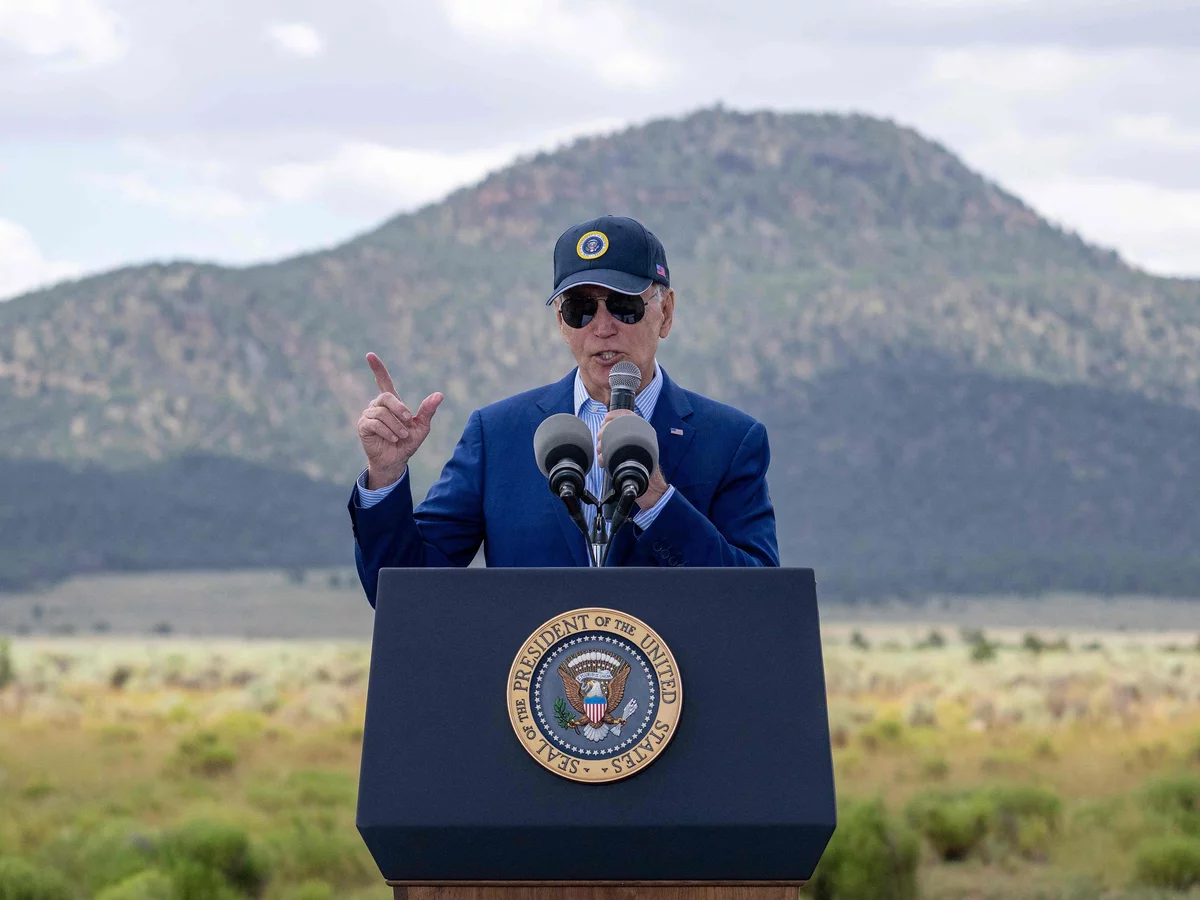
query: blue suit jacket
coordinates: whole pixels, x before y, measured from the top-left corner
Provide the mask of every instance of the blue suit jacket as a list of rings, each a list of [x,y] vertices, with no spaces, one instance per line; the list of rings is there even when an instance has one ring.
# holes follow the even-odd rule
[[[472,413],[456,449],[422,503],[414,510],[408,477],[375,506],[360,508],[357,484],[349,501],[359,575],[368,598],[374,606],[378,573],[381,567],[468,566],[482,542],[488,567],[588,567],[588,544],[539,470],[532,450],[535,428],[552,413],[574,413],[574,370],[559,382],[519,394]],[[779,566],[774,513],[766,483],[770,452],[764,426],[745,413],[674,385],[664,370],[662,388],[651,421],[658,436],[661,472],[676,492],[644,533],[630,522],[614,536],[607,566]]]

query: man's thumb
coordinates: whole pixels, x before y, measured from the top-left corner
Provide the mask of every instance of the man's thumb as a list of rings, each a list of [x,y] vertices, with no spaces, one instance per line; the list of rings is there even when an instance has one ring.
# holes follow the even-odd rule
[[[427,422],[431,420],[444,398],[443,394],[439,392],[435,392],[424,399],[420,405],[416,416],[423,421]]]

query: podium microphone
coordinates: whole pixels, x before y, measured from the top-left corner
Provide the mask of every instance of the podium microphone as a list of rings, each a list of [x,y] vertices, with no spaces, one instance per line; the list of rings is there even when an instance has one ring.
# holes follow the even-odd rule
[[[596,504],[596,500],[586,489],[586,476],[593,464],[595,452],[590,430],[581,419],[568,413],[560,413],[549,417],[540,424],[534,435],[534,451],[539,470],[548,477],[550,490],[564,502],[571,518],[586,536],[587,526],[580,501]]]
[[[614,364],[609,373],[610,397],[609,410],[635,410],[635,397],[642,384],[642,375],[638,365],[627,360]],[[612,520],[615,510],[615,503],[606,502],[601,513],[606,520]],[[607,499],[612,489],[612,480],[606,474],[601,495],[602,502]]]
[[[650,479],[658,465],[658,441],[656,432],[651,424],[636,416],[615,418],[605,429],[604,460],[607,477],[615,487],[617,499],[611,521],[610,538],[627,522],[637,497],[646,491]],[[605,547],[605,560],[611,542]]]

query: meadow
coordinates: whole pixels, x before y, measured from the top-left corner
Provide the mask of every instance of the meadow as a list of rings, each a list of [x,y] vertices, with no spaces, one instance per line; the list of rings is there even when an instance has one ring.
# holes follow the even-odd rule
[[[807,894],[823,898],[1169,897],[1200,896],[1200,640],[1194,632],[976,630],[951,624],[825,624],[823,642],[841,819],[838,835]],[[366,641],[27,636],[7,638],[0,650],[0,898],[128,900],[382,898],[390,896],[353,826],[369,654]]]

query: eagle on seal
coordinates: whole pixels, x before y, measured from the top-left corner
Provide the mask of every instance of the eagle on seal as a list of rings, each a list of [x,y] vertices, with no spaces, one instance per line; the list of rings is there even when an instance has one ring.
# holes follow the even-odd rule
[[[586,738],[598,742],[608,735],[611,726],[616,735],[627,719],[614,717],[610,711],[617,709],[624,696],[627,682],[631,669],[627,662],[600,652],[584,652],[558,666],[567,701],[581,715],[566,723],[564,727],[573,728],[578,734],[581,727]]]

